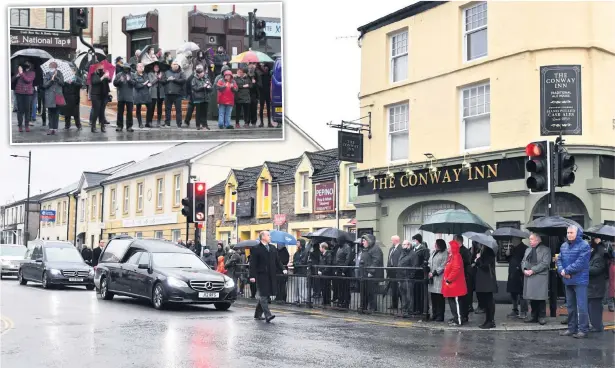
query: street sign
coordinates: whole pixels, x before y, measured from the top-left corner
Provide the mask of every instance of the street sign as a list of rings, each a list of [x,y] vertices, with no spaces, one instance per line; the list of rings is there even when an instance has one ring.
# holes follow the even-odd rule
[[[200,212],[197,212],[196,215],[196,220],[199,221],[203,221],[205,217],[204,213]]]
[[[363,134],[359,133],[349,132],[340,130],[338,133],[338,159],[341,161],[353,162],[358,163],[363,163]]]
[[[279,226],[283,225],[286,221],[286,214],[275,214],[274,219],[274,225]]]
[[[553,66],[540,66],[540,87],[541,111],[540,132],[541,136],[560,135],[582,135],[582,103],[581,80],[581,65],[553,65]]]
[[[55,222],[56,216],[56,211],[54,210],[41,210],[40,213],[40,221],[43,222]]]

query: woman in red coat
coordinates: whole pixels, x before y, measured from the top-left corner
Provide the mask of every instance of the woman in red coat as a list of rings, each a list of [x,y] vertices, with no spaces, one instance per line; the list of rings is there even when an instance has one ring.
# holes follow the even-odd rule
[[[460,252],[460,245],[457,241],[453,240],[449,242],[448,258],[444,271],[444,276],[442,282],[442,295],[449,300],[449,305],[454,318],[449,323],[449,325],[462,325],[461,317],[463,314],[461,310],[463,297],[467,294],[467,288],[465,278],[463,261]]]

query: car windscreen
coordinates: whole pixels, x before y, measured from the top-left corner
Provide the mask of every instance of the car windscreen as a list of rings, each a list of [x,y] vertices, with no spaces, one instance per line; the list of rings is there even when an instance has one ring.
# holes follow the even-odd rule
[[[83,259],[79,252],[74,248],[70,247],[45,247],[44,250],[47,262],[83,262]]]
[[[160,268],[181,268],[204,269],[210,268],[195,255],[190,253],[153,253],[153,263],[155,267]]]
[[[23,257],[28,249],[24,246],[0,246],[0,256],[16,256]]]

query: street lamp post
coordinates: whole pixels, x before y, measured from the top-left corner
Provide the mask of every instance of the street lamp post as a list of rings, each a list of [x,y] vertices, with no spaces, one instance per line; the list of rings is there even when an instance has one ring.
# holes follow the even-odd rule
[[[30,198],[31,176],[31,151],[29,151],[28,156],[14,155],[10,155],[11,157],[20,158],[28,158],[28,166],[27,197],[25,205],[25,228],[24,232],[25,242],[26,247],[29,240],[29,210]]]

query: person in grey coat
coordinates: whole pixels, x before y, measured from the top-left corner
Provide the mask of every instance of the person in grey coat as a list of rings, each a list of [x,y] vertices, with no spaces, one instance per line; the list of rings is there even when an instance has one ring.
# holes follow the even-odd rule
[[[46,73],[44,76],[43,86],[45,90],[45,99],[44,97],[45,106],[48,110],[49,120],[49,130],[46,135],[55,135],[58,128],[59,120],[60,108],[66,104],[60,102],[64,100],[63,92],[64,78],[62,73],[57,68],[57,64],[54,62],[50,62],[50,72]]]
[[[122,132],[124,125],[124,111],[126,111],[126,127],[128,132],[133,132],[132,126],[133,124],[133,113],[134,93],[133,88],[135,85],[135,79],[131,72],[131,66],[126,64],[116,75],[112,84],[117,88],[117,125],[116,132]]]
[[[145,106],[147,112],[149,104],[151,103],[150,92],[151,83],[147,74],[144,73],[144,66],[141,62],[137,66],[137,71],[134,75],[134,102],[136,109],[136,117],[138,122],[139,128],[143,128],[143,125],[141,111],[141,107]]]
[[[364,277],[368,279],[384,279],[384,271],[383,254],[382,250],[378,244],[376,244],[376,238],[371,234],[366,234],[362,236],[363,252],[361,256],[361,262],[364,267],[365,274]],[[377,310],[377,296],[379,281],[370,281],[366,281],[366,289],[365,298],[362,302],[363,309],[372,312]]]
[[[205,248],[203,254],[202,258],[203,262],[207,264],[211,269],[216,270],[217,265],[217,261],[215,257],[211,252],[209,248]]]
[[[148,108],[146,120],[146,127],[151,127],[155,107],[157,112],[157,122],[156,127],[159,129],[162,117],[162,107],[165,96],[165,90],[163,82],[166,78],[165,73],[161,72],[159,65],[155,64],[152,72],[148,73],[148,77],[150,81],[150,89],[149,87],[151,101],[148,105]]]
[[[443,239],[436,239],[436,250],[432,252],[429,261],[429,283],[428,290],[431,296],[432,312],[432,321],[444,322],[445,306],[445,299],[442,294],[442,286],[444,270],[448,257],[448,253],[446,243]]]
[[[551,260],[551,253],[550,248],[543,244],[540,236],[532,232],[529,239],[530,243],[530,247],[525,251],[521,266],[524,275],[523,296],[523,300],[530,300],[531,310],[531,315],[525,319],[525,323],[534,323],[538,322],[542,325],[546,324],[546,301],[548,298],[548,277],[549,267]]]

